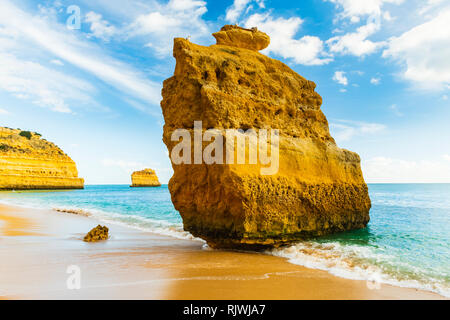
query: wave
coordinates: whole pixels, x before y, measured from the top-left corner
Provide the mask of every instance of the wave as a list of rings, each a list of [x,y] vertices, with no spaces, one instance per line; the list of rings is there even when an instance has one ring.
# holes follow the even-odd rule
[[[166,220],[154,219],[132,214],[126,214],[109,212],[97,209],[73,208],[54,208],[58,211],[79,214],[80,211],[84,215],[85,215],[100,221],[106,223],[128,227],[138,230],[176,238],[184,240],[203,240],[196,238],[188,232],[184,231],[182,224],[174,223]]]
[[[403,266],[401,262],[387,252],[367,245],[345,244],[338,242],[305,241],[291,246],[270,250],[265,253],[286,259],[291,263],[309,268],[323,270],[342,278],[367,281],[369,288],[377,288],[379,284],[386,284],[403,287],[419,289],[434,292],[446,297],[450,298],[450,281],[443,279],[440,275],[439,279],[429,275],[419,268],[409,265]],[[68,207],[50,207],[32,202],[12,201],[1,199],[0,203],[36,209],[51,209],[62,212],[87,216],[106,223],[128,227],[147,232],[173,237],[179,239],[200,241],[204,243],[203,249],[208,250],[209,248],[204,240],[197,238],[183,230],[182,224],[161,219],[154,219],[133,214],[116,213],[92,208]],[[448,277],[444,273],[444,278]]]
[[[321,243],[312,241],[307,241],[287,247],[270,250],[265,253],[286,259],[291,263],[309,268],[323,270],[342,278],[367,281],[367,285],[369,289],[375,289],[379,288],[381,284],[385,284],[402,287],[418,289],[434,292],[446,297],[450,298],[450,284],[444,280],[431,277],[424,274],[417,270],[413,272],[399,272],[398,270],[390,269],[388,265],[395,258],[384,253],[379,253],[373,248],[365,246],[343,244],[336,242]],[[396,261],[395,265],[400,265]]]
[[[31,209],[50,210],[63,213],[74,214],[95,219],[102,222],[126,227],[130,227],[137,230],[168,236],[183,240],[195,240],[204,242],[204,240],[195,237],[188,232],[183,230],[183,227],[181,223],[175,223],[161,219],[154,219],[137,215],[110,212],[98,209],[90,208],[85,208],[73,206],[69,207],[60,207],[49,205],[38,204],[31,202],[25,202],[8,199],[1,199],[0,203]]]

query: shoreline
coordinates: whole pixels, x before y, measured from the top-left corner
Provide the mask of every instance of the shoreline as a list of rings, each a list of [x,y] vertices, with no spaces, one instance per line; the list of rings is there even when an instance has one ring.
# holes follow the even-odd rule
[[[1,285],[0,299],[204,299],[208,300],[267,299],[447,299],[439,294],[426,291],[383,284],[376,289],[365,281],[340,278],[322,270],[312,269],[293,264],[283,258],[257,253],[203,249],[203,242],[192,240],[184,240],[137,230],[130,227],[107,224],[111,237],[108,241],[97,243],[85,243],[81,239],[90,229],[101,223],[94,218],[42,209],[33,209],[0,204],[0,242],[5,245],[0,246],[0,280]],[[68,277],[67,268],[73,265],[79,266],[81,273],[81,290],[69,290],[66,285]]]

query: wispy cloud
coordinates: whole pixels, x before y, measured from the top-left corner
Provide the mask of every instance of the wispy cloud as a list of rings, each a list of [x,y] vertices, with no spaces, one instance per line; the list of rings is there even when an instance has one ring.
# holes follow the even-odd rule
[[[388,12],[383,10],[383,6],[386,4],[401,4],[405,0],[367,0],[363,1],[359,0],[323,0],[336,4],[337,9],[338,8],[342,10],[339,14],[339,18],[344,19],[349,19],[353,23],[358,23],[362,17],[373,16],[381,16],[382,14]]]
[[[85,17],[85,21],[90,24],[90,32],[91,30],[90,36],[102,39],[102,40],[107,41],[119,31],[107,21],[102,18],[102,15],[91,11],[87,13]]]
[[[9,115],[10,113],[10,112],[4,109],[0,108],[0,115]]]
[[[370,79],[370,83],[374,85],[379,85],[381,81],[381,78],[377,77],[374,77]]]
[[[336,140],[337,142],[341,142],[350,140],[356,136],[363,136],[376,134],[381,132],[385,130],[386,126],[382,124],[376,123],[359,122],[355,121],[343,120],[335,120],[330,123],[330,130],[332,131],[332,135]]]
[[[19,8],[10,1],[3,0],[0,12],[0,26],[8,30],[12,30],[13,39],[9,42],[2,43],[3,51],[9,47],[23,56],[27,53],[20,52],[20,47],[27,43],[29,48],[33,48],[33,53],[39,51],[52,55],[58,60],[66,62],[75,67],[87,72],[120,91],[124,94],[140,100],[150,105],[158,105],[160,100],[160,84],[152,82],[144,75],[130,66],[120,61],[110,57],[107,53],[94,44],[85,40],[74,31],[70,31],[64,26],[42,16],[30,14]],[[23,74],[20,78],[16,74],[15,79],[16,83],[23,82],[16,87],[8,86],[8,91],[14,91],[18,88],[22,88],[21,92],[25,95],[38,96],[40,103],[48,104],[53,110],[65,112],[71,110],[60,89],[56,88],[49,82],[44,95],[29,90],[30,86],[28,82],[29,77]],[[71,76],[61,80],[69,80],[67,85],[76,82]],[[35,58],[33,55],[25,59],[22,64]],[[55,98],[51,97],[51,93],[55,94]]]
[[[200,42],[207,35],[209,39],[211,33],[207,23],[201,18],[207,11],[206,2],[197,0],[171,0],[167,3],[154,2],[154,6],[144,13],[136,17],[134,21],[127,27],[125,31],[129,37],[141,37],[146,39],[146,46],[155,52],[156,56],[161,58],[169,56],[172,51],[173,37],[191,37],[193,41]]]
[[[450,182],[450,161],[438,159],[426,160],[418,160],[402,159],[386,157],[376,157],[366,160],[362,160],[362,168],[366,181],[372,183],[392,182],[401,183],[435,183],[439,182],[446,183]]]
[[[354,0],[324,0],[335,4],[338,13],[334,21],[337,24],[341,25],[344,29],[348,29],[348,25],[353,26],[357,26],[356,28],[343,34],[331,38],[326,41],[329,48],[330,52],[343,55],[351,55],[361,57],[372,54],[387,44],[384,40],[373,41],[369,39],[373,35],[381,30],[383,21],[394,21],[395,19],[385,7],[389,4],[393,4],[398,5],[402,4],[405,0],[370,0],[366,1]]]
[[[329,63],[332,59],[324,50],[323,42],[319,37],[306,35],[296,39],[296,35],[303,21],[300,17],[295,17],[286,18],[280,17],[276,18],[272,16],[270,12],[262,14],[252,14],[245,22],[245,27],[252,27],[256,26],[261,30],[268,34],[271,38],[271,42],[268,48],[263,51],[268,54],[272,53],[287,59],[292,59],[295,63],[307,65],[321,65]]]
[[[336,71],[334,74],[332,79],[338,83],[342,85],[347,86],[348,84],[348,78],[345,76],[345,72],[341,71]]]
[[[376,42],[366,39],[380,29],[379,23],[369,22],[367,24],[359,27],[355,32],[351,32],[341,35],[333,37],[326,41],[327,45],[329,46],[329,50],[333,53],[346,54],[357,56],[364,56],[372,53],[383,46],[385,42]]]
[[[94,92],[95,88],[87,82],[82,80],[51,69],[35,62],[18,59],[11,54],[0,52],[0,88],[12,94],[16,97],[22,99],[27,99],[40,106],[48,107],[54,111],[68,113],[73,112],[69,106],[69,102],[82,102],[84,105],[90,102],[90,94]]]
[[[234,23],[238,22],[238,20],[244,12],[247,13],[253,8],[252,2],[258,5],[258,7],[262,8],[266,7],[263,0],[234,0],[233,4],[229,7],[228,7],[226,11],[226,15],[225,19],[230,22]]]
[[[64,64],[61,60],[55,59],[54,59],[50,61],[51,63],[59,66],[64,66]]]
[[[127,174],[130,174],[135,171],[142,170],[142,169],[151,167],[152,168],[159,168],[160,163],[145,163],[133,161],[121,160],[105,158],[101,162],[102,165],[108,167],[115,167],[119,168],[123,172]]]
[[[442,10],[439,14],[428,21],[417,26],[397,37],[392,37],[389,41],[387,49],[383,53],[383,57],[395,59],[405,66],[401,77],[425,89],[441,90],[447,88],[450,84],[450,30],[448,21],[450,20],[450,7]]]

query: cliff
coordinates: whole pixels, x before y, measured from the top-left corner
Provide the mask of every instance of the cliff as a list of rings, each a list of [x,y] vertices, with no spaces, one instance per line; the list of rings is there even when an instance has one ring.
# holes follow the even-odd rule
[[[84,187],[84,180],[78,177],[77,169],[73,160],[54,144],[43,139],[39,134],[30,132],[0,127],[0,190],[43,189],[80,189]]]
[[[195,236],[205,239],[210,246],[218,248],[257,248],[277,246],[306,238],[366,227],[369,220],[370,201],[367,188],[362,175],[359,156],[355,153],[338,147],[330,134],[327,120],[320,108],[323,99],[315,92],[315,83],[302,77],[281,62],[257,52],[267,44],[266,35],[255,29],[245,29],[234,26],[225,26],[220,32],[215,34],[218,44],[207,47],[194,44],[183,38],[175,38],[173,52],[176,62],[174,76],[164,81],[161,105],[165,121],[163,139],[171,155],[174,174],[169,183],[169,188],[174,205],[183,218],[184,228]],[[261,162],[255,164],[223,161],[207,164],[203,161],[199,164],[192,160],[195,149],[195,121],[201,121],[201,133],[205,133],[207,129],[216,128],[218,135],[214,139],[226,147],[234,144],[225,133],[227,129],[279,130],[279,145],[278,169],[272,174],[261,174],[267,165]],[[191,150],[191,159],[180,163],[173,161],[173,152],[178,151],[179,138],[177,129],[183,129],[193,139],[187,144]],[[246,147],[245,161],[249,159],[249,143]],[[274,143],[268,142],[266,148],[275,147]],[[201,146],[209,145],[203,141]],[[218,153],[219,158],[225,155]]]
[[[156,174],[154,170],[150,169],[143,169],[145,170],[133,172],[132,177],[132,183],[131,187],[156,187],[161,186],[161,185]]]

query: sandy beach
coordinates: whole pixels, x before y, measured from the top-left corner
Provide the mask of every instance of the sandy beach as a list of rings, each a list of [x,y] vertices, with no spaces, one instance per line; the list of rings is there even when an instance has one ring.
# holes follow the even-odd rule
[[[382,285],[376,289],[370,289],[365,281],[350,280],[336,277],[324,271],[310,269],[292,264],[281,258],[255,253],[224,251],[205,249],[201,241],[182,240],[140,231],[130,228],[109,224],[111,238],[107,241],[96,243],[86,243],[81,240],[84,234],[99,223],[91,218],[47,210],[29,209],[0,205],[0,299],[445,299],[440,295],[419,290]],[[67,288],[67,268],[74,265],[81,269],[81,289],[72,291]]]

